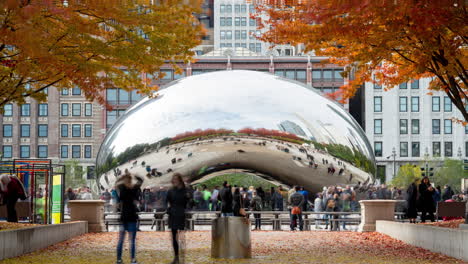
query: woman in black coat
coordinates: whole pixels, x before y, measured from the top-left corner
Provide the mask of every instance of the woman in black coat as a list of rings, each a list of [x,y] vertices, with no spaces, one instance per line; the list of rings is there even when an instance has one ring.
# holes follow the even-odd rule
[[[117,248],[117,264],[122,263],[122,255],[123,243],[125,239],[125,232],[129,232],[131,263],[133,264],[137,264],[136,257],[136,239],[138,216],[138,210],[137,206],[140,199],[140,188],[143,182],[142,178],[135,176],[137,182],[133,186],[132,181],[132,177],[128,172],[120,177],[116,184],[116,188],[118,191],[121,226],[119,234],[119,238]]]
[[[243,200],[240,193],[240,189],[238,188],[236,188],[233,195],[233,212],[234,216],[241,216],[240,213],[240,209],[243,208]]]
[[[407,216],[410,221],[410,223],[416,223],[417,213],[417,208],[418,192],[418,188],[417,186],[418,180],[416,180],[412,183],[411,183],[407,189],[407,194],[406,198],[407,206]]]
[[[435,208],[433,196],[434,192],[434,189],[430,183],[430,182],[428,177],[424,177],[420,185],[419,186],[419,204],[421,212],[421,221],[424,223],[426,220],[427,213],[428,214],[431,221],[432,222],[434,222],[434,214]]]
[[[172,178],[172,183],[173,187],[168,191],[167,198],[168,207],[167,212],[169,216],[168,223],[170,229],[172,234],[172,241],[174,253],[174,259],[172,264],[179,264],[179,240],[178,238],[179,232],[185,229],[186,216],[185,215],[187,207],[189,200],[189,194],[186,189],[181,174],[175,173]]]

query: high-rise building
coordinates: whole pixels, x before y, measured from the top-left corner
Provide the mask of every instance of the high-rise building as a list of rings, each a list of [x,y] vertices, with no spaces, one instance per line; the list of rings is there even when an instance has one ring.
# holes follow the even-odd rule
[[[397,174],[400,166],[408,163],[420,166],[427,170],[425,163],[428,160],[447,158],[461,159],[468,156],[468,127],[452,121],[453,118],[463,120],[461,113],[452,103],[445,93],[436,91],[429,95],[427,89],[431,79],[425,78],[402,84],[388,91],[384,91],[384,87],[370,83],[365,83],[365,123],[366,133],[374,148],[378,169],[378,178],[388,181]]]
[[[214,15],[214,45],[215,49],[224,48],[244,48],[262,55],[287,56],[294,56],[302,53],[301,46],[296,47],[288,45],[273,45],[261,41],[256,38],[266,31],[266,29],[260,29],[258,20],[252,17],[256,12],[255,1],[241,0],[216,0],[213,5]]]

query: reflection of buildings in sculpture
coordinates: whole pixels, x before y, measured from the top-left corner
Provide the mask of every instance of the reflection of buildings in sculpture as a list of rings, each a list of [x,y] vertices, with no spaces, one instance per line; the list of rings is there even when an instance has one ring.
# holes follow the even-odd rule
[[[307,138],[307,136],[303,129],[297,124],[291,121],[287,120],[286,121],[282,121],[278,126],[280,130],[286,132]]]
[[[306,120],[300,115],[297,113],[295,113],[295,115],[298,119],[304,123],[308,131],[311,135],[310,139],[311,139],[318,142],[323,142],[324,140],[320,133],[311,123]]]
[[[323,122],[319,120],[315,121],[317,122],[319,130],[320,130],[319,132],[325,139],[325,141],[321,143],[331,144],[329,143],[337,143],[335,139],[336,138],[336,134],[333,134],[332,131],[329,130],[334,128],[332,123],[323,123]]]

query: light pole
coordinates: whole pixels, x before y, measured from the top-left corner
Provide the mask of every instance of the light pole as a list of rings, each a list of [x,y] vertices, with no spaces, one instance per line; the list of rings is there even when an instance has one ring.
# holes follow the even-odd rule
[[[429,154],[428,147],[426,147],[425,150],[424,158],[425,160],[425,170],[426,176],[429,176],[429,163],[428,165]]]
[[[393,178],[395,178],[396,170],[396,151],[394,146],[392,149],[392,154],[386,158],[389,159],[391,157],[393,157]]]

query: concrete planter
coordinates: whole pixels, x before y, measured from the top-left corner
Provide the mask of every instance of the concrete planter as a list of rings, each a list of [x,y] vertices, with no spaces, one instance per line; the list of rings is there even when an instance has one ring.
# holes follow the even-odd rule
[[[101,200],[74,200],[68,202],[68,206],[70,210],[70,215],[71,221],[88,221],[88,228],[89,232],[103,232],[106,230],[104,222],[104,208],[105,202]]]
[[[358,228],[358,232],[374,232],[376,229],[376,220],[383,220],[394,221],[395,209],[396,200],[362,200],[358,202],[361,204],[361,222]]]
[[[376,231],[382,233],[411,245],[419,247],[435,252],[441,253],[462,260],[468,261],[468,230],[455,229],[405,223],[401,223],[388,221],[377,221],[376,227]]]
[[[70,222],[70,223],[51,225],[40,226],[14,230],[4,231],[0,231],[0,260],[20,256],[49,246],[69,239],[87,233],[87,222]]]

